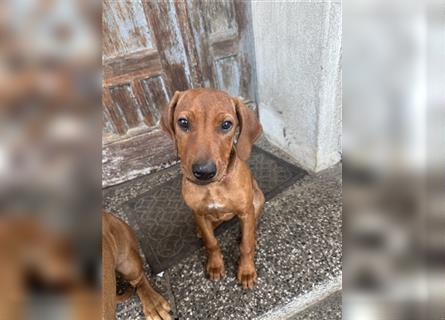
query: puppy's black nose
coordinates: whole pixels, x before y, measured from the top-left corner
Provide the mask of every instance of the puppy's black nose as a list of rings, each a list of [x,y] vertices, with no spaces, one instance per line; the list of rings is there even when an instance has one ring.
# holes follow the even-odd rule
[[[212,179],[216,174],[216,166],[214,162],[212,161],[198,161],[192,165],[192,170],[193,174],[198,180],[202,180],[203,181]]]

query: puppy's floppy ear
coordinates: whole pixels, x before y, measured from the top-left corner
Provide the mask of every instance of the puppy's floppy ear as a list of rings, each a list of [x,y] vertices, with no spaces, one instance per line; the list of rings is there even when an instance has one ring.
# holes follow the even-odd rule
[[[175,132],[174,127],[174,114],[176,106],[179,100],[183,93],[184,92],[176,91],[173,97],[168,106],[167,106],[162,110],[161,114],[160,125],[162,130],[169,134],[172,139],[174,139]]]
[[[236,146],[237,153],[241,159],[245,161],[249,158],[253,144],[262,132],[262,127],[257,117],[254,112],[247,107],[242,101],[237,98],[233,98],[235,103],[236,111],[239,123],[240,132],[238,138]]]

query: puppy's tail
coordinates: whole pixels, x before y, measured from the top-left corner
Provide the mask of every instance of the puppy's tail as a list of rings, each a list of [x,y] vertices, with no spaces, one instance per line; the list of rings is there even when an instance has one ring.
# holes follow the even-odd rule
[[[124,293],[121,294],[116,296],[116,302],[119,303],[123,302],[127,300],[133,296],[135,292],[135,288],[131,286],[129,286]]]

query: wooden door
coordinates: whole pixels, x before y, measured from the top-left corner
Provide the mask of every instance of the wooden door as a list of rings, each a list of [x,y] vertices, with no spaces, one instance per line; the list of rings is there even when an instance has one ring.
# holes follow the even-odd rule
[[[174,147],[171,141],[159,128],[160,111],[168,102],[174,91],[197,87],[216,87],[226,90],[235,96],[241,96],[254,100],[255,79],[250,4],[242,2],[194,1],[178,2],[129,0],[103,0],[103,109],[104,113],[103,140],[103,185],[107,186],[126,181],[171,165],[176,161]]]
[[[255,75],[254,43],[251,18],[251,7],[249,1],[187,1],[184,5],[187,9],[188,18],[191,22],[192,32],[202,76],[203,86],[219,88],[227,91],[234,96],[241,96],[247,99],[255,100]]]

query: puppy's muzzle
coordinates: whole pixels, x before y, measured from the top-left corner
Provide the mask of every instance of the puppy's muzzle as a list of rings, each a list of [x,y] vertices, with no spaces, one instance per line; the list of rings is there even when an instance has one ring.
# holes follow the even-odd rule
[[[215,162],[211,161],[196,161],[192,166],[192,172],[194,176],[197,180],[205,182],[210,180],[214,177],[216,176],[217,170]]]

